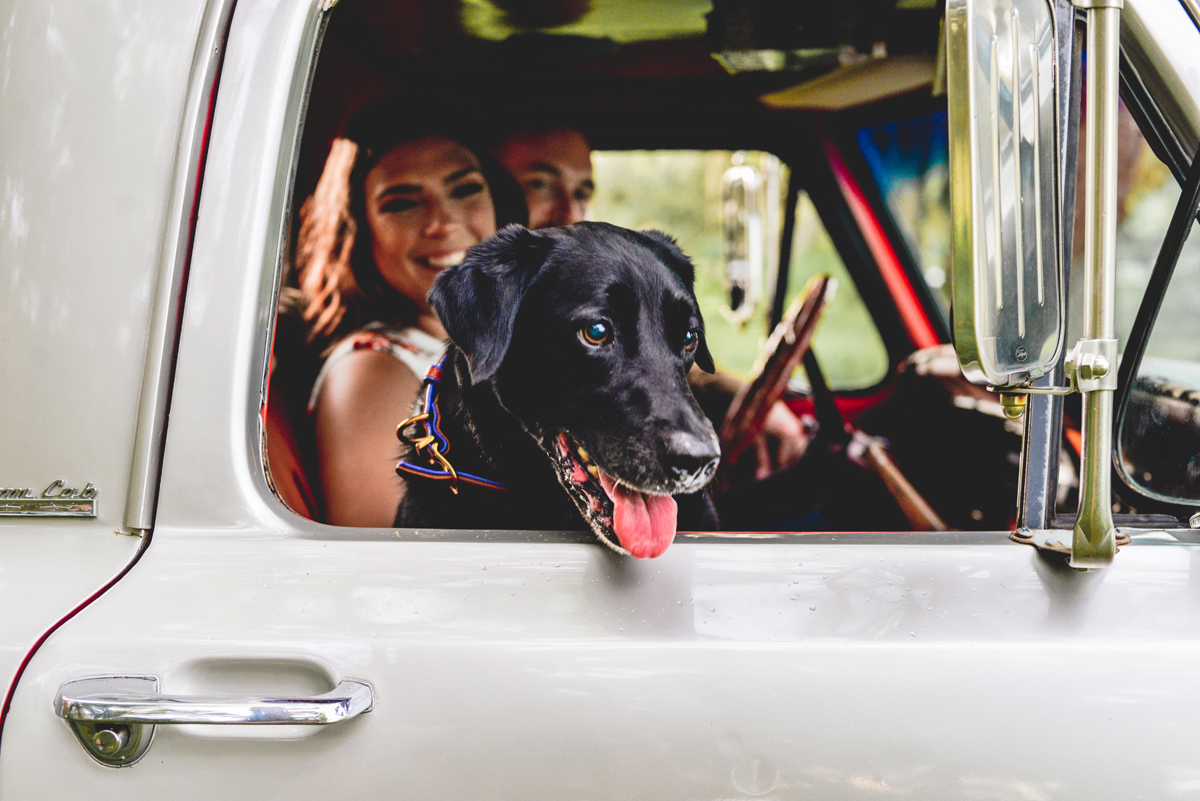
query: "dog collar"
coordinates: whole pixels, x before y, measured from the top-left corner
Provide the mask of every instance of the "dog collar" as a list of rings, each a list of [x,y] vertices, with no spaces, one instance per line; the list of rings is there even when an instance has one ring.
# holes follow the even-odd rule
[[[446,355],[430,368],[423,381],[423,403],[422,412],[403,421],[397,426],[397,437],[402,441],[411,443],[416,454],[423,455],[429,464],[423,465],[405,460],[398,461],[395,470],[400,475],[413,475],[429,479],[447,481],[452,492],[457,495],[459,481],[498,491],[507,491],[508,487],[503,483],[456,470],[445,456],[450,451],[450,443],[440,428],[440,412],[436,401]],[[405,429],[418,423],[424,426],[424,435],[414,438],[404,434]]]

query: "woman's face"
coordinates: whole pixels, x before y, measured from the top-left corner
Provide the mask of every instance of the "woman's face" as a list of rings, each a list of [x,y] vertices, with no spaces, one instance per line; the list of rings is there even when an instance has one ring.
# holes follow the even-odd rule
[[[386,154],[367,174],[364,184],[366,218],[372,238],[373,259],[380,273],[391,286],[416,303],[423,313],[430,312],[426,297],[438,272],[463,260],[467,249],[495,232],[495,216],[491,197],[476,157],[463,146],[442,136],[428,136],[405,142]]]

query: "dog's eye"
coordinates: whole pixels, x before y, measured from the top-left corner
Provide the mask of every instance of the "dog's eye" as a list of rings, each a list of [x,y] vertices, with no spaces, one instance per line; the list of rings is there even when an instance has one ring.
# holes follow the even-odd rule
[[[587,343],[593,345],[603,345],[609,342],[612,337],[612,330],[608,323],[601,321],[594,321],[582,327],[579,333],[582,339]]]
[[[699,332],[695,329],[689,329],[685,335],[683,342],[684,350],[689,352],[694,351],[699,343]]]

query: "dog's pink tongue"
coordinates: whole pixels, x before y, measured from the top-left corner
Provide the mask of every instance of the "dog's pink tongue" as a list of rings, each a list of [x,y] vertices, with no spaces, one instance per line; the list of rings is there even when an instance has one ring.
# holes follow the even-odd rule
[[[676,532],[677,504],[671,496],[641,493],[616,484],[601,470],[600,477],[602,486],[614,504],[613,526],[622,547],[636,558],[654,558],[665,552],[672,542]]]

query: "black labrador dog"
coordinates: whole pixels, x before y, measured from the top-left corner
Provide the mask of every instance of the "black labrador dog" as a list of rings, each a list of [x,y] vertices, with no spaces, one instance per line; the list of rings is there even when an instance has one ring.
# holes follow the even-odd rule
[[[409,485],[396,517],[397,527],[571,530],[585,522],[612,549],[638,557],[658,557],[671,544],[678,526],[699,530],[716,528],[715,511],[703,488],[715,473],[719,459],[718,438],[690,391],[686,376],[693,362],[710,373],[713,366],[693,289],[694,267],[669,236],[656,231],[636,232],[606,224],[586,223],[534,232],[512,225],[472,249],[466,259],[439,276],[428,297],[452,341],[444,360],[425,383],[425,414],[402,426],[401,436],[411,443],[397,469]]]

